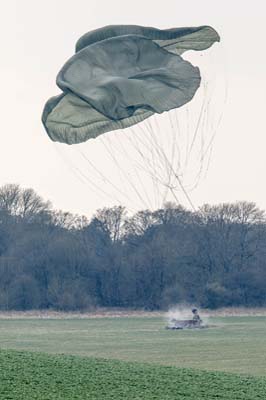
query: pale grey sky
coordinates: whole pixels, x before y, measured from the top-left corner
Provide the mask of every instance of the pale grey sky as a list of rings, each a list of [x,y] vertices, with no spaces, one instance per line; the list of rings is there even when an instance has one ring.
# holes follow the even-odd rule
[[[148,0],[104,0],[48,0],[44,1],[24,0],[0,1],[1,29],[1,116],[0,185],[7,183],[18,183],[25,187],[32,187],[46,199],[50,199],[56,207],[74,212],[91,215],[97,208],[117,204],[117,198],[127,206],[127,200],[117,194],[116,199],[104,199],[86,183],[82,183],[73,172],[73,168],[64,160],[72,154],[59,144],[55,145],[47,136],[41,123],[41,115],[44,104],[48,98],[60,92],[55,83],[55,77],[62,65],[73,53],[76,40],[87,31],[110,24],[137,24],[164,28],[184,26],[211,25],[220,33],[221,39],[219,62],[225,70],[225,79],[228,90],[228,95],[222,121],[215,140],[211,162],[207,176],[190,195],[195,205],[241,200],[253,201],[266,210],[265,172],[266,168],[265,148],[266,144],[265,107],[266,80],[265,76],[266,66],[265,39],[266,4],[264,0],[240,1],[188,0],[184,1],[170,0],[159,2]],[[97,169],[100,164],[101,150],[94,144],[86,143],[89,158],[91,150],[98,160]],[[85,172],[86,177],[93,173],[91,169]],[[110,174],[107,178],[112,180],[112,172],[108,166]],[[100,184],[104,188],[106,180]]]

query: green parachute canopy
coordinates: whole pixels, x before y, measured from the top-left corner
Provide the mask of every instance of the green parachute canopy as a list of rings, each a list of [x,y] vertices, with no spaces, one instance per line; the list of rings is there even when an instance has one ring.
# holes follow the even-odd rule
[[[77,42],[75,55],[67,61],[57,76],[57,84],[63,93],[47,101],[43,112],[42,121],[51,140],[71,144],[80,143],[106,132],[129,127],[138,123],[156,113],[162,113],[182,106],[191,100],[199,87],[201,78],[199,69],[183,59],[180,55],[187,50],[203,50],[208,48],[215,42],[220,40],[219,36],[213,28],[206,26],[187,28],[177,28],[162,30],[156,28],[126,25],[118,25],[101,28],[85,34]]]

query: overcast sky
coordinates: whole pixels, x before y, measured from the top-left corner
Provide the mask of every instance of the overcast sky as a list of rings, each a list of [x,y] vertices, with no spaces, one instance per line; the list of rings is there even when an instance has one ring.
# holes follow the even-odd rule
[[[190,195],[195,205],[243,200],[253,201],[266,210],[265,170],[266,126],[265,122],[266,64],[265,39],[266,4],[264,0],[236,0],[232,1],[194,0],[166,0],[158,2],[154,0],[77,0],[73,1],[59,0],[38,1],[34,0],[11,0],[0,2],[1,25],[1,122],[0,171],[0,185],[7,183],[18,183],[24,187],[32,187],[46,199],[50,199],[57,208],[90,215],[98,208],[118,203],[113,199],[105,199],[88,185],[77,177],[64,157],[64,148],[51,142],[45,132],[40,119],[44,104],[48,98],[61,92],[55,85],[55,76],[64,63],[74,53],[74,46],[78,38],[87,31],[110,24],[135,24],[165,28],[185,26],[212,25],[221,35],[220,55],[225,72],[225,79],[228,90],[227,102],[215,141],[211,162],[207,176]],[[90,151],[88,142],[85,147]],[[127,204],[121,196],[121,202]],[[103,180],[102,187],[107,183]],[[112,177],[112,170],[108,179]]]

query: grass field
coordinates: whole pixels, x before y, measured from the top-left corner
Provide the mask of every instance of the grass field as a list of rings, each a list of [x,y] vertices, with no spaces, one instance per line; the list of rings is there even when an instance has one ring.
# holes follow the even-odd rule
[[[266,376],[266,317],[235,317],[213,318],[208,322],[216,326],[209,329],[180,331],[164,330],[165,322],[163,318],[155,317],[125,317],[121,318],[65,319],[0,319],[0,348],[35,351],[50,353],[60,353],[102,358],[144,362],[213,371],[215,370],[249,375]]]

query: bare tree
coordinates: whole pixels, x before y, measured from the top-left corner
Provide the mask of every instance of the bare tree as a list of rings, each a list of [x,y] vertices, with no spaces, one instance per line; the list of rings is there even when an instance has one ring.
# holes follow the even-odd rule
[[[64,228],[69,230],[74,229],[84,229],[89,223],[88,219],[84,216],[75,215],[69,212],[65,212],[60,210],[52,212],[52,220],[54,225],[58,227]]]
[[[51,204],[49,201],[45,201],[32,189],[26,189],[20,188],[20,186],[16,184],[8,184],[0,187],[0,209],[4,210],[10,214],[10,215],[20,217],[25,220],[29,222],[33,222],[39,220],[45,216],[46,217],[50,214],[51,210]]]
[[[95,221],[99,223],[102,228],[109,236],[111,238],[112,242],[116,242],[120,240],[123,234],[124,222],[126,214],[125,207],[119,206],[115,206],[111,208],[105,208],[98,210],[94,218]]]

